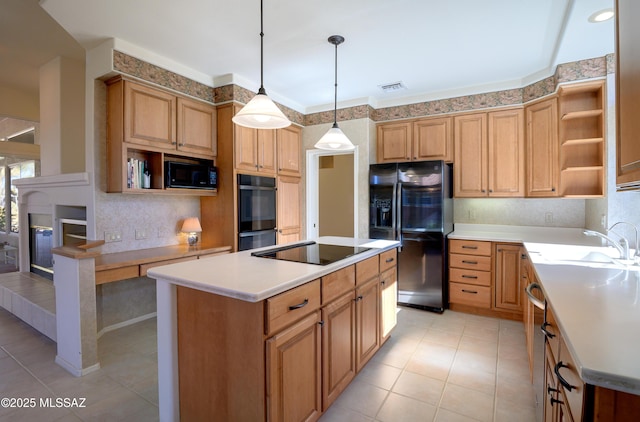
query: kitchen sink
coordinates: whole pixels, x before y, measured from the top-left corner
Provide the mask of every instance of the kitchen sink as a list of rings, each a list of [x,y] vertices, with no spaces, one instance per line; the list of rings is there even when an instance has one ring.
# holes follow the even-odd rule
[[[622,268],[636,267],[640,269],[636,264],[634,260],[626,260],[620,259],[618,250],[612,247],[587,246],[533,243],[528,243],[527,248],[529,255],[534,263],[557,265],[578,265],[595,267]]]

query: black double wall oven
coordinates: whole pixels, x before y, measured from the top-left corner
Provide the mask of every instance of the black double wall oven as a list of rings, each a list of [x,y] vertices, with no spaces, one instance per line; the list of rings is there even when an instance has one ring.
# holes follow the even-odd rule
[[[276,179],[271,177],[237,174],[238,194],[238,251],[273,245],[276,245]]]

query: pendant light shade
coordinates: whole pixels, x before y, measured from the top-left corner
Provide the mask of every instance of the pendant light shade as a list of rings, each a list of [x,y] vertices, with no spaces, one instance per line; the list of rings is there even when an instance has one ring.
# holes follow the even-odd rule
[[[255,97],[244,106],[232,119],[234,123],[245,127],[261,129],[275,129],[288,127],[291,123],[278,107],[267,95],[263,85],[263,40],[264,36],[263,27],[263,1],[261,0],[260,5],[260,23],[261,27],[260,36],[261,41],[260,74],[261,84],[258,92]]]
[[[337,35],[333,35],[328,38],[329,43],[335,45],[335,73],[334,96],[334,122],[332,128],[315,144],[315,148],[319,149],[339,151],[350,150],[354,149],[354,146],[348,138],[338,126],[337,121],[337,49],[338,45],[344,42],[344,37]]]

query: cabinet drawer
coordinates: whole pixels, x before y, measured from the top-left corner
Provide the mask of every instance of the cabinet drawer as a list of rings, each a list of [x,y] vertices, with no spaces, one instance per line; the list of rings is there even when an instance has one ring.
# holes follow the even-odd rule
[[[355,288],[356,274],[357,271],[353,265],[323,276],[321,279],[322,285],[322,303],[323,305],[328,303],[345,293]],[[377,268],[377,259],[376,261],[376,270]]]
[[[449,283],[450,291],[450,302],[460,304],[483,308],[491,308],[491,302],[490,287],[479,286],[460,283]]]
[[[378,275],[379,271],[379,260],[378,256],[375,256],[359,262],[355,264],[355,276],[356,284],[360,285]]]
[[[475,256],[471,255],[451,254],[450,257],[450,267],[461,268],[482,271],[491,271],[491,256]]]
[[[389,250],[384,252],[379,255],[380,265],[380,273],[381,273],[392,267],[395,267],[397,264],[397,249],[393,248],[395,249]]]
[[[320,308],[320,278],[282,293],[266,300],[266,334],[270,335],[316,310]]]
[[[582,421],[584,389],[584,384],[579,375],[575,364],[562,337],[559,341],[560,345],[560,349],[557,363],[555,364],[554,371],[557,381],[557,385],[562,385],[571,415],[574,421]],[[560,379],[562,376],[562,382]]]
[[[457,268],[450,268],[449,277],[449,282],[457,282],[476,285],[487,286],[489,287],[491,284],[491,272],[483,271],[469,270]]]
[[[559,349],[560,333],[555,317],[552,311],[550,306],[548,304],[545,308],[545,317],[543,325],[544,330],[546,339],[549,345],[550,350],[553,356],[556,361],[558,360]]]
[[[491,242],[485,241],[477,241],[465,240],[451,239],[449,242],[450,252],[453,253],[469,254],[476,255],[491,256],[492,252]]]
[[[139,267],[138,265],[134,265],[130,266],[126,266],[118,268],[110,269],[102,271],[97,271],[95,276],[95,280],[96,284],[100,284],[132,278],[140,276]]]

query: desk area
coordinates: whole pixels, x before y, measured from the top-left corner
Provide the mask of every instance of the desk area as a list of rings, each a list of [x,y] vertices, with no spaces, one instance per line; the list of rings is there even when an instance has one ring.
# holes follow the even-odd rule
[[[191,246],[182,244],[170,246],[113,253],[100,255],[95,258],[95,281],[96,285],[138,277],[146,276],[148,269],[159,266],[193,260],[201,258],[231,252],[231,246],[209,246],[205,245]]]

